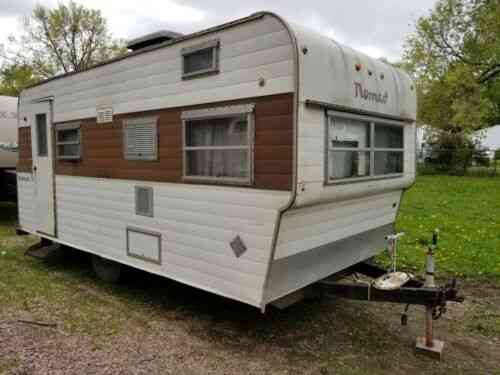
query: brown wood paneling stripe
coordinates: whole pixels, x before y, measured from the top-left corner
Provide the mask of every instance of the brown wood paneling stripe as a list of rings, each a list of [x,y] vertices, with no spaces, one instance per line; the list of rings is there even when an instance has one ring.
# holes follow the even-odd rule
[[[182,125],[181,114],[184,110],[215,107],[236,104],[255,103],[255,142],[254,187],[259,189],[292,190],[293,154],[293,94],[282,94],[273,96],[196,106],[122,115],[115,115],[112,124],[96,124],[95,119],[83,120],[81,129],[82,141],[82,158],[78,161],[56,161],[56,173],[63,175],[143,180],[182,183]],[[159,157],[157,161],[129,161],[124,159],[122,130],[123,120],[143,116],[158,116],[158,133],[159,137],[158,153]]]
[[[33,164],[32,159],[32,152],[31,131],[31,127],[20,127],[18,130],[19,160],[18,158],[17,169],[20,172],[32,172],[32,168]]]

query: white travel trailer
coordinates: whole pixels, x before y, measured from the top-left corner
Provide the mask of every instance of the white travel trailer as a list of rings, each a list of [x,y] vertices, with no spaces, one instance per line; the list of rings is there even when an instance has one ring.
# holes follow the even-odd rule
[[[20,230],[94,254],[98,270],[118,264],[128,265],[261,308],[290,294],[377,254],[385,245],[385,236],[392,233],[403,191],[415,180],[415,134],[416,100],[414,84],[404,72],[348,48],[323,35],[289,23],[273,13],[263,12],[187,36],[162,31],[129,43],[132,53],[81,72],[61,75],[22,92],[19,117],[20,153],[18,184]]]
[[[15,188],[15,170],[18,159],[17,128],[17,98],[8,96],[0,96],[0,200],[15,193],[16,189]]]

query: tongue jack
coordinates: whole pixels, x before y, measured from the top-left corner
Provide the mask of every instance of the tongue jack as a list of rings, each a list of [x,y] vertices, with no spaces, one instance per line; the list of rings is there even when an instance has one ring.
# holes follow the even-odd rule
[[[439,340],[434,340],[433,329],[433,320],[435,307],[431,305],[427,305],[425,308],[425,337],[417,337],[416,351],[440,359],[441,357],[444,346],[444,342]],[[435,265],[433,256],[438,244],[438,232],[437,230],[433,232],[432,243],[428,246],[428,250],[426,256],[426,270],[424,287],[431,288],[436,288],[435,279]]]

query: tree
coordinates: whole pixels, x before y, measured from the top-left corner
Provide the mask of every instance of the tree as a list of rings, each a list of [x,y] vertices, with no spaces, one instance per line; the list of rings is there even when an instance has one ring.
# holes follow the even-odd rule
[[[0,54],[6,62],[8,69],[17,69],[21,67],[31,67],[34,79],[49,78],[57,74],[83,70],[97,63],[126,52],[121,41],[112,39],[108,30],[106,22],[99,10],[88,9],[71,1],[67,5],[59,4],[57,8],[51,9],[40,5],[36,6],[32,14],[22,20],[22,34],[18,37],[10,36],[8,48],[3,48]]]
[[[33,85],[40,80],[29,65],[24,65],[12,64],[6,66],[0,70],[0,95],[18,96],[23,89],[32,85]]]
[[[416,77],[419,97],[419,122],[451,132],[469,132],[492,124],[500,120],[500,24],[500,0],[439,0],[435,7],[428,16],[420,18],[416,24],[416,30],[407,38],[404,51],[404,66]]]

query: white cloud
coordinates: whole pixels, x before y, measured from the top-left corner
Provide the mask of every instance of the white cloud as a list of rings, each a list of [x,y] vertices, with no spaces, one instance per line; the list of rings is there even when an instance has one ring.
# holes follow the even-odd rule
[[[324,19],[316,12],[311,12],[303,21],[303,25],[310,29],[318,32],[340,43],[345,44],[346,42],[346,37],[340,32],[330,24],[326,23]]]
[[[112,34],[116,37],[128,39],[161,29],[167,29],[183,33],[189,33],[247,15],[255,11],[266,9],[273,11],[285,17],[288,21],[311,28],[341,43],[349,45],[377,58],[383,56],[393,60],[399,60],[404,38],[413,28],[413,22],[420,16],[426,14],[437,0],[404,1],[400,0],[380,0],[376,2],[361,0],[338,1],[324,0],[310,0],[306,2],[295,0],[275,0],[271,2],[262,0],[253,0],[249,2],[236,2],[232,0],[148,0],[75,0],[88,7],[101,9],[108,22]],[[35,3],[52,6],[59,2],[65,2],[69,0],[0,0],[0,28],[0,44],[15,27],[15,17],[29,13]]]
[[[7,42],[9,35],[14,34],[15,34],[19,31],[18,28],[18,18],[14,16],[1,17],[1,13],[0,16],[0,44],[3,44]]]

